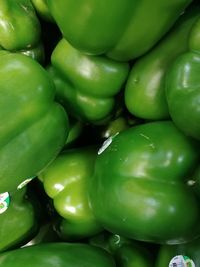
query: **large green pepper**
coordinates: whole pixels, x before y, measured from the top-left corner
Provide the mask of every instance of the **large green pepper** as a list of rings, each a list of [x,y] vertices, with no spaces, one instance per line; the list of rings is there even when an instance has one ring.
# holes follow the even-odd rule
[[[56,95],[58,99],[72,116],[75,116],[85,121],[93,123],[99,123],[110,117],[115,105],[115,97],[121,89],[128,75],[129,67],[128,63],[120,63],[102,56],[88,56],[75,49],[63,38],[56,46],[51,56],[51,60],[53,68],[49,69],[56,85],[57,91]]]
[[[92,246],[86,244],[70,243],[49,243],[47,244],[40,244],[23,248],[18,249],[0,254],[0,265],[5,267],[9,267],[13,266],[18,267],[24,266],[31,267],[85,267],[116,267],[113,259],[105,250]]]
[[[196,166],[199,158],[199,146],[195,141],[188,138],[181,132],[177,129],[171,121],[160,121],[146,123],[132,127],[119,133],[106,141],[100,149],[96,161],[94,173],[90,187],[90,199],[91,207],[96,218],[102,225],[105,229],[129,238],[156,243],[181,243],[194,238],[200,234],[199,220],[200,218],[200,207],[199,202],[189,181],[191,172]],[[184,215],[187,210],[187,216]]]
[[[191,31],[189,41],[190,48],[189,51],[179,56],[171,67],[167,75],[166,82],[166,93],[169,110],[172,119],[177,126],[179,128],[187,135],[191,136],[196,139],[200,140],[200,77],[199,72],[200,74],[200,16],[197,22],[196,22]]]
[[[5,52],[1,50],[0,55],[0,148],[0,193],[7,192],[11,192],[17,190],[22,182],[37,175],[40,171],[56,157],[65,143],[68,132],[68,118],[63,108],[58,104],[54,102],[55,87],[53,82],[44,68],[36,61],[24,55]]]
[[[50,11],[65,38],[75,47],[80,50],[90,54],[106,54],[113,59],[126,61],[140,56],[149,50],[170,28],[179,16],[191,2],[191,0],[180,0],[176,1],[156,0],[154,2],[147,0],[143,1],[123,0],[112,0],[108,1],[104,0],[81,0],[77,1],[69,0],[61,0],[55,1],[51,0],[47,0]]]
[[[165,93],[165,80],[166,74],[175,58],[188,49],[188,38],[191,29],[198,17],[199,16],[200,8],[199,4],[194,4],[183,14],[168,34],[149,52],[135,62],[128,78],[125,90],[125,103],[131,114],[141,118],[155,120],[169,118],[169,113]]]
[[[91,147],[85,148],[84,147],[63,151],[39,176],[39,178],[43,183],[45,191],[49,197],[53,199],[53,203],[56,211],[61,217],[56,224],[56,229],[60,237],[65,240],[78,239],[93,235],[102,230],[100,226],[96,221],[90,209],[87,196],[88,194],[88,185],[92,176],[94,167],[94,162],[96,158],[97,150]]]
[[[30,0],[9,0],[5,1],[1,1],[0,6],[0,48],[14,52],[18,51],[25,54],[31,56],[41,62],[44,58],[44,54],[43,47],[41,41],[41,29],[40,22],[35,12],[35,10]]]
[[[8,204],[4,208],[0,205],[0,246],[0,252],[1,252],[26,243],[28,241],[37,233],[38,229],[38,225],[39,221],[38,220],[37,211],[35,210],[35,206],[30,198],[26,192],[26,188],[22,188],[24,189],[19,190],[12,194],[7,194],[7,200],[5,196],[4,198]],[[3,203],[1,199],[4,195],[0,195],[0,202]]]

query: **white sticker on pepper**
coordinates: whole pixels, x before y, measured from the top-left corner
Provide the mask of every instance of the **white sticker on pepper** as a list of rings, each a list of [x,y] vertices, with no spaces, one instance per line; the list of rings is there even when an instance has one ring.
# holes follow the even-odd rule
[[[8,207],[10,203],[10,197],[8,192],[3,192],[5,193],[0,193],[0,214],[4,213],[8,208]]]
[[[187,256],[182,255],[178,255],[174,257],[173,257],[170,262],[169,265],[169,267],[195,267],[195,265],[193,261],[194,260],[192,260]]]

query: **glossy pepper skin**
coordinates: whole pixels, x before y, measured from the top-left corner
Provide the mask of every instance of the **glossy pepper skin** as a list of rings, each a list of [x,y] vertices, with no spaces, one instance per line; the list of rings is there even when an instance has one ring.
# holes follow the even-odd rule
[[[71,243],[66,243],[58,242],[60,243],[55,243],[41,244],[18,249],[0,254],[0,263],[2,266],[9,267],[13,266],[17,267],[21,267],[22,265],[32,267],[81,267],[79,266],[88,267],[116,267],[113,259],[107,252],[102,249],[91,246],[85,244]]]
[[[53,82],[44,68],[39,63],[25,55],[10,53],[3,51],[0,54],[0,93],[1,97],[0,102],[0,192],[12,192],[16,191],[19,185],[28,178],[34,177],[56,157],[65,143],[68,133],[68,116],[62,107],[54,101],[55,89]]]
[[[185,242],[194,238],[200,234],[199,224],[200,212],[198,200],[192,188],[187,183],[191,173],[190,172],[197,166],[199,155],[199,148],[194,140],[187,138],[182,132],[177,129],[171,121],[160,121],[141,124],[119,133],[106,141],[100,149],[96,160],[94,174],[90,186],[89,195],[92,210],[97,219],[102,225],[106,229],[110,231],[132,239],[156,243],[180,243]],[[187,210],[187,216],[185,216],[185,210]]]
[[[146,119],[157,120],[165,119],[170,117],[165,94],[165,82],[166,74],[174,60],[181,54],[188,50],[188,40],[191,28],[197,20],[199,16],[200,7],[199,4],[192,4],[178,20],[169,33],[152,49],[146,54],[135,62],[128,77],[125,89],[125,104],[130,113],[140,118]]]
[[[171,259],[177,255],[189,256],[188,257],[194,262],[195,266],[196,267],[200,267],[200,240],[199,238],[191,242],[189,242],[185,244],[174,245],[172,246],[167,245],[161,246],[160,251],[159,249],[158,255],[156,259],[156,262],[155,267],[159,267],[168,266]]]
[[[84,121],[96,124],[101,123],[111,116],[112,113],[115,106],[115,97],[120,91],[128,75],[129,67],[128,63],[117,62],[102,56],[92,56],[86,55],[74,48],[63,38],[56,46],[51,56],[51,61],[53,68],[50,69],[50,74],[53,78],[57,89],[56,97],[63,105],[71,115],[81,119]]]
[[[0,16],[0,45],[2,49],[7,50],[14,52],[19,51],[24,53],[29,51],[29,54],[40,61],[42,61],[44,56],[43,48],[41,42],[41,29],[40,22],[37,16],[34,8],[30,0],[8,0],[6,1],[1,1],[0,6],[1,13]]]
[[[63,35],[74,47],[86,53],[95,55],[106,54],[113,59],[123,61],[128,61],[140,56],[149,50],[171,27],[182,12],[192,2],[189,0],[180,0],[175,2],[172,0],[168,1],[162,0],[157,0],[153,2],[146,0],[142,2],[130,0],[115,0],[109,1],[103,0],[100,2],[97,0],[81,0],[77,1],[69,0],[61,0],[55,1],[51,0],[47,0],[50,11]]]
[[[44,189],[48,196],[53,199],[53,204],[57,213],[62,217],[56,225],[56,229],[59,235],[62,239],[69,240],[81,239],[95,234],[101,231],[102,229],[94,217],[90,209],[88,199],[88,190],[89,182],[93,173],[94,163],[98,151],[93,147],[84,148],[77,148],[65,150],[39,175],[39,179],[43,182]]]
[[[9,196],[10,198],[10,203],[8,207],[4,212],[0,214],[0,252],[19,246],[23,244],[33,237],[37,233],[38,229],[38,219],[36,211],[33,203],[27,195],[26,188],[17,191]]]
[[[197,22],[196,22],[191,31],[190,36],[188,41],[190,46],[188,51],[178,57],[171,67],[167,75],[166,82],[166,94],[169,111],[172,119],[179,129],[183,131],[185,134],[197,139],[200,140],[200,108],[199,110],[200,102],[200,78],[199,74],[200,70],[200,16]]]

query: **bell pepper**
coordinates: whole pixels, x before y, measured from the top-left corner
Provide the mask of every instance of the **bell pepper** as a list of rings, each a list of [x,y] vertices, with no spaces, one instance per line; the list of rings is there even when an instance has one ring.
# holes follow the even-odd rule
[[[136,58],[142,55],[152,48],[156,43],[172,26],[179,16],[192,1],[188,0],[170,1],[158,0],[153,3],[147,0],[141,2],[130,0],[110,0],[112,1],[101,0],[101,4],[96,0],[91,1],[87,0],[82,1],[64,0],[52,1],[54,0],[47,0],[50,11],[65,39],[69,41],[74,47],[86,53],[95,55],[104,54],[113,59],[123,61],[128,61]]]
[[[94,174],[91,180],[89,191],[89,199],[91,208],[95,217],[104,228],[109,231],[132,239],[160,244],[161,243],[173,244],[186,242],[200,235],[200,227],[199,225],[200,213],[199,201],[194,192],[193,188],[190,184],[190,175],[193,170],[197,166],[199,158],[199,143],[186,136],[180,131],[175,126],[172,121],[155,121],[134,126],[117,134],[106,140],[100,149],[95,163]],[[184,215],[187,209],[187,216]]]
[[[7,206],[3,211],[0,207],[0,252],[19,246],[25,243],[30,239],[37,233],[38,229],[38,222],[39,222],[36,210],[32,200],[28,196],[26,191],[27,191],[25,187],[12,194],[8,194]],[[1,195],[0,198],[1,200]]]
[[[60,242],[58,243],[48,243],[35,245],[22,248],[6,252],[0,254],[0,264],[5,267],[9,267],[13,266],[18,267],[24,266],[35,267],[78,267],[82,266],[87,267],[116,267],[113,259],[105,250],[85,244],[73,243],[64,243]]]
[[[54,101],[55,89],[54,84],[47,72],[38,62],[24,55],[0,51],[0,95],[1,93],[0,107],[0,193],[8,192],[10,193],[15,191],[20,187],[21,183],[34,177],[54,159],[63,147],[67,138],[69,129],[68,122],[68,117],[62,106]]]
[[[96,221],[90,209],[87,196],[88,192],[88,185],[93,173],[93,169],[97,151],[91,147],[86,148],[80,148],[68,149],[59,154],[55,160],[46,168],[40,173],[39,178],[43,183],[44,189],[46,193],[53,201],[54,208],[61,217],[55,223],[58,234],[63,240],[70,240],[81,239],[93,235],[102,230],[102,228]]]
[[[13,51],[20,50],[26,48],[33,47],[37,44],[40,39],[41,30],[39,21],[36,15],[35,10],[30,0],[10,0],[6,1],[2,1],[0,5],[1,14],[0,17],[0,34],[1,38],[0,44],[4,49]]]
[[[185,134],[197,139],[200,140],[200,111],[199,107],[200,103],[200,78],[199,74],[200,70],[200,15],[198,20],[193,27],[190,34],[188,42],[189,42],[189,47],[188,51],[178,57],[172,65],[167,75],[166,80],[166,94],[169,111],[171,117],[174,122],[178,128],[184,132]]]
[[[156,261],[155,267],[159,267],[168,266],[171,260],[177,255],[187,256],[188,258],[192,260],[195,265],[186,265],[184,266],[193,267],[200,267],[200,240],[199,238],[191,242],[185,243],[187,244],[171,245],[165,245],[161,246],[157,256]]]
[[[51,56],[51,62],[52,66],[49,71],[54,80],[57,89],[56,94],[57,100],[65,107],[69,114],[83,120],[83,121],[95,124],[102,123],[111,116],[115,105],[115,100],[116,96],[120,91],[128,75],[129,69],[128,63],[117,62],[102,56],[92,56],[86,55],[74,48],[64,39],[61,39],[54,49]]]
[[[1,1],[0,6],[1,13],[0,16],[0,47],[5,50],[8,50],[14,52],[21,52],[33,57],[33,58],[38,60],[39,62],[43,62],[44,56],[44,52],[42,44],[41,35],[41,29],[40,22],[37,16],[34,8],[30,0],[10,0],[6,1]]]
[[[165,80],[166,74],[175,58],[188,50],[188,38],[192,27],[199,16],[200,8],[199,4],[197,3],[191,5],[179,19],[168,34],[152,49],[146,54],[138,59],[133,65],[130,73],[128,77],[125,89],[125,104],[130,113],[140,118],[155,120],[165,119],[170,117],[165,94]]]

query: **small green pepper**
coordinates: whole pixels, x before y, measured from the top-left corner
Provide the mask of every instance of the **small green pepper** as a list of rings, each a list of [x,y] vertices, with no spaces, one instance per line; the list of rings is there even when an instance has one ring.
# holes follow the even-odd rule
[[[98,124],[104,121],[111,116],[115,105],[115,97],[120,91],[128,75],[129,69],[129,63],[120,63],[102,56],[92,56],[86,55],[74,48],[64,39],[61,39],[54,49],[51,58],[52,66],[49,71],[54,80],[57,89],[56,96],[58,100],[67,110],[69,114],[90,123]]]
[[[8,0],[6,1],[1,1],[0,6],[0,45],[1,49],[7,50],[13,52],[20,52],[32,57],[42,63],[44,59],[44,50],[41,38],[41,27],[40,22],[37,16],[34,8],[30,0]]]
[[[93,173],[95,158],[96,160],[97,150],[91,147],[76,148],[64,150],[39,176],[39,178],[43,183],[45,191],[49,197],[53,199],[53,204],[57,212],[61,217],[56,224],[56,229],[60,237],[65,240],[78,239],[93,235],[102,230],[102,227],[97,222],[89,206],[88,196],[88,188],[91,177]]]

